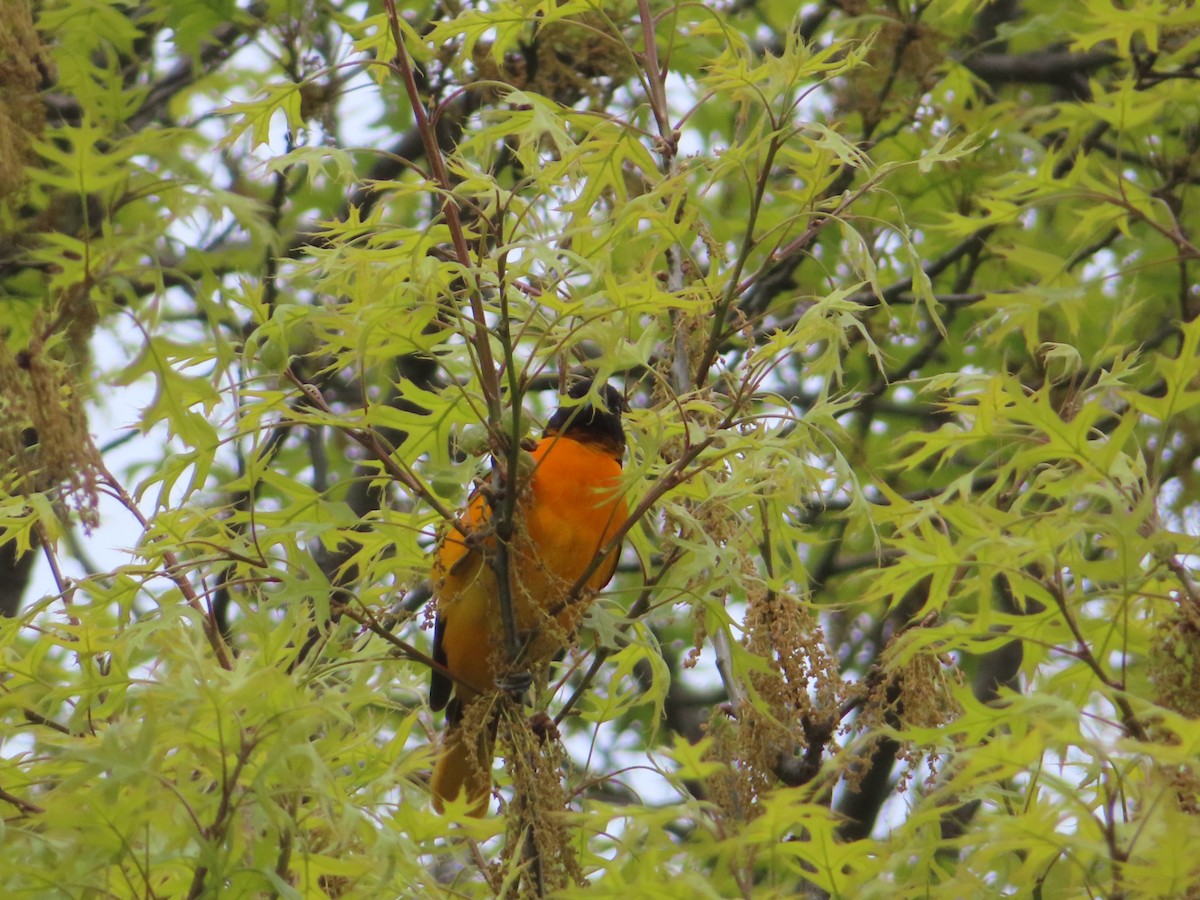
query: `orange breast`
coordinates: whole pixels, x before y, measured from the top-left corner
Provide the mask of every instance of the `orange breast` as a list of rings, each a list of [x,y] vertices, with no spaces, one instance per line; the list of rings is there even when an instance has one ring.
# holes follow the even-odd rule
[[[528,489],[518,501],[510,554],[511,590],[518,630],[535,636],[523,661],[526,665],[549,658],[563,646],[585,611],[588,597],[565,606],[571,588],[627,518],[627,507],[620,493],[621,463],[599,447],[560,436],[542,439],[533,452],[535,467]],[[443,640],[447,666],[458,677],[482,690],[491,689],[505,661],[505,642],[495,578],[482,553],[469,548],[457,531],[449,532],[435,559],[433,575],[439,614],[445,621]],[[474,532],[484,528],[491,511],[482,495],[474,497],[462,522],[467,531]],[[613,551],[588,579],[587,586],[592,591],[601,589],[612,577],[619,553]]]

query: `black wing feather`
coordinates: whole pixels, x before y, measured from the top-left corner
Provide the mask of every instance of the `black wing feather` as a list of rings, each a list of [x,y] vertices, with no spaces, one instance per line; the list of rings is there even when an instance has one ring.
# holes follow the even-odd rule
[[[439,711],[446,707],[452,693],[453,683],[452,679],[442,672],[432,668],[431,673],[429,703],[432,711]],[[443,643],[445,627],[445,619],[439,615],[435,621],[433,641],[433,660],[443,666],[447,665],[447,659]]]

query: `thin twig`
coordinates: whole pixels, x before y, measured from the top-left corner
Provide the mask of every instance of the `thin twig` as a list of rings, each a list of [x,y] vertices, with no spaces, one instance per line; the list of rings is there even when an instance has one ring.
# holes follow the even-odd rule
[[[472,272],[474,268],[443,156],[435,131],[422,101],[411,61],[408,53],[394,0],[383,0],[396,49],[396,55],[390,64],[403,83],[410,102],[417,128],[420,133],[433,178],[440,191],[442,209],[457,257],[465,272]],[[478,359],[481,382],[488,405],[490,422],[496,426],[501,418],[499,381],[490,345],[490,336],[481,297],[476,284],[470,286],[468,298],[474,329],[471,342]]]
[[[474,684],[457,675],[444,665],[392,633],[373,616],[366,612],[360,612],[350,607],[344,607],[339,611],[347,617],[363,626],[395,648],[396,655],[424,665],[463,686],[478,693],[484,693],[492,687]]]
[[[233,666],[229,650],[220,631],[211,604],[201,602],[194,588],[183,573],[185,568],[172,550],[163,549],[162,556],[164,567],[161,573],[175,584],[188,606],[201,616],[203,630],[220,666],[231,671]],[[98,457],[94,463],[101,480],[121,503],[139,523],[145,533],[150,531],[150,523],[132,498]]]
[[[0,787],[0,800],[7,802],[16,807],[26,814],[39,814],[45,812],[43,808],[34,803],[12,794]]]

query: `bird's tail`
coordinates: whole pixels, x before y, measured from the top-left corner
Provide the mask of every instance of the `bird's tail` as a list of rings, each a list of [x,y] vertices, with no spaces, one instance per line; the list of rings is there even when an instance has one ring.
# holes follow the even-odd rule
[[[492,783],[491,772],[497,729],[497,718],[493,715],[482,722],[475,716],[467,716],[465,721],[457,721],[447,725],[439,756],[432,775],[431,788],[433,807],[440,814],[447,804],[464,794],[468,803],[467,814],[480,818],[487,812]]]

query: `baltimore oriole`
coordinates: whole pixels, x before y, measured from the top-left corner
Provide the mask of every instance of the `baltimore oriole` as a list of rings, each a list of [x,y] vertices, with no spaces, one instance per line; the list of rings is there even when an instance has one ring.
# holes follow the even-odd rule
[[[431,571],[436,607],[433,656],[454,678],[434,669],[431,680],[430,705],[434,711],[446,708],[446,732],[430,784],[434,808],[441,813],[445,804],[465,791],[471,815],[482,816],[488,808],[496,729],[496,716],[474,704],[493,702],[499,694],[498,678],[550,659],[563,648],[584,613],[590,597],[612,579],[619,553],[614,547],[589,576],[580,597],[570,598],[571,589],[627,520],[627,506],[619,490],[626,443],[620,413],[627,407],[621,394],[606,384],[598,393],[604,407],[583,400],[591,393],[591,382],[579,382],[569,394],[579,404],[561,406],[548,421],[543,437],[531,452],[534,464],[527,484],[518,485],[508,557],[513,614],[523,650],[517,666],[508,657],[496,575],[484,556],[497,540],[490,530],[493,506],[484,492],[475,491],[464,513],[438,544]],[[481,714],[470,717],[472,735],[463,726],[466,711],[473,707]]]

